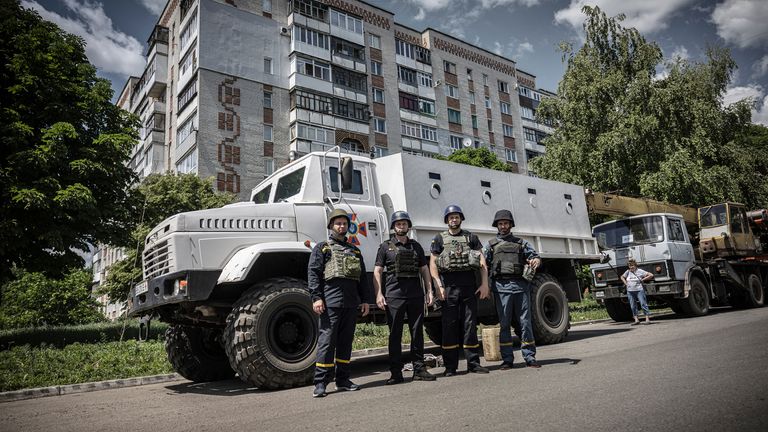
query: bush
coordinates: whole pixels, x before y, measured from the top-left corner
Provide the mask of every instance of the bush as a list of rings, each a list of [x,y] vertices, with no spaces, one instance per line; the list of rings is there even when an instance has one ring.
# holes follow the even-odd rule
[[[92,273],[86,269],[74,269],[65,274],[62,279],[51,279],[41,273],[32,273],[21,270],[14,270],[15,280],[6,283],[0,290],[0,330],[12,328],[82,324],[102,321],[106,320],[99,311],[97,303],[91,296]]]
[[[137,320],[129,320],[119,322],[90,324],[74,326],[45,327],[25,328],[0,331],[0,351],[23,345],[30,345],[34,347],[45,345],[61,348],[74,343],[90,343],[109,342],[134,339],[138,339],[139,333],[139,324]],[[161,339],[168,325],[159,321],[152,321],[150,328],[150,333],[148,339]]]

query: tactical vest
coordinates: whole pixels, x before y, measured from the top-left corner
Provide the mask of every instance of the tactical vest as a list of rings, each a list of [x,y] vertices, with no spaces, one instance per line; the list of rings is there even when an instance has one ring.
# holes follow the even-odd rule
[[[469,235],[465,234],[458,236],[453,236],[447,231],[441,233],[443,244],[443,250],[437,258],[437,265],[440,272],[457,272],[475,270],[480,268],[480,252],[473,250],[469,247]]]
[[[419,276],[419,261],[417,252],[413,249],[408,249],[404,247],[399,247],[392,241],[388,241],[388,249],[395,252],[394,264],[387,266],[387,272],[393,274],[398,278],[414,278]]]
[[[324,278],[326,281],[337,278],[356,280],[360,279],[362,269],[361,264],[361,258],[358,251],[338,244],[326,244],[323,249],[324,254],[330,249],[331,257],[326,261],[324,272]]]
[[[523,276],[524,267],[523,244],[521,240],[514,242],[507,241],[502,239],[493,239],[488,243],[493,253],[491,265],[491,275],[494,277],[502,277]]]

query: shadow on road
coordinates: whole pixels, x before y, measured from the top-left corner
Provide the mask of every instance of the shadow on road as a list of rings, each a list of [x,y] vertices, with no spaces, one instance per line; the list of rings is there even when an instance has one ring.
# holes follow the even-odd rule
[[[239,380],[227,380],[225,381],[220,381],[200,383],[195,383],[189,382],[167,386],[167,389],[175,393],[183,394],[192,393],[208,395],[223,396],[236,396],[246,394],[264,393],[268,392],[254,387],[250,387],[245,383]]]
[[[615,327],[608,329],[593,330],[581,329],[571,329],[566,339],[563,343],[570,343],[579,341],[585,339],[603,336],[625,332],[630,330],[628,323],[613,323]]]

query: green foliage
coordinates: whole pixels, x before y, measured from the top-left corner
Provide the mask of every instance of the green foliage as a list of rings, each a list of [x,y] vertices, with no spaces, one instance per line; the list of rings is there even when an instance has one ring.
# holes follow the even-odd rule
[[[496,170],[508,172],[512,170],[509,165],[502,161],[492,152],[486,148],[465,148],[456,151],[447,157],[440,156],[439,159],[475,166],[490,168]]]
[[[4,351],[0,351],[0,391],[8,391],[29,388],[71,384],[172,373],[172,368],[166,357],[163,343],[159,341],[144,342],[130,341],[93,344],[71,344],[62,349],[50,347],[33,348],[28,345],[20,346]]]
[[[106,281],[100,288],[100,293],[107,294],[112,301],[126,301],[131,286],[142,279],[141,260],[136,258],[142,256],[145,238],[153,227],[172,215],[184,212],[219,207],[231,203],[235,198],[234,194],[216,192],[213,188],[211,179],[203,180],[193,174],[181,174],[168,173],[150,175],[134,190],[134,195],[138,201],[146,204],[137,208],[134,217],[136,221],[141,221],[132,232],[132,242],[126,245],[126,257],[110,267]]]
[[[697,64],[678,59],[666,64],[668,75],[660,78],[654,73],[662,61],[661,51],[655,43],[647,42],[636,29],[621,27],[623,15],[610,19],[599,8],[585,6],[583,10],[587,17],[584,27],[587,41],[577,52],[568,44],[560,45],[568,67],[558,89],[558,97],[546,99],[539,107],[538,116],[559,126],[546,141],[547,153],[531,162],[531,168],[542,177],[584,185],[598,191],[621,191],[628,195],[638,195],[684,204],[703,205],[725,200],[750,201],[753,189],[766,191],[765,164],[753,155],[768,152],[765,140],[753,143],[756,152],[750,154],[741,147],[740,139],[745,136],[750,119],[748,100],[722,108],[722,99],[736,65],[726,49],[709,48],[707,63]]]
[[[92,276],[89,270],[85,269],[72,270],[61,279],[51,279],[40,273],[34,273],[18,270],[15,275],[15,280],[8,282],[2,286],[2,304],[0,304],[0,329],[7,329],[34,326],[81,324],[102,321],[104,320],[95,301],[91,296],[91,286]]]
[[[29,345],[33,347],[42,346],[51,346],[61,348],[73,343],[89,343],[108,342],[138,339],[139,335],[139,320],[124,320],[126,321],[106,322],[67,326],[29,327],[7,330],[0,330],[0,350],[5,350],[16,346]],[[150,325],[150,332],[147,339],[161,339],[169,325],[154,319]]]
[[[127,191],[136,177],[125,163],[137,138],[135,118],[111,103],[112,91],[109,81],[96,77],[96,69],[88,62],[81,39],[63,31],[54,24],[43,20],[37,13],[21,8],[16,0],[0,0],[0,62],[2,69],[0,76],[0,149],[0,282],[12,278],[11,269],[17,267],[58,277],[69,268],[83,265],[83,259],[71,249],[88,250],[88,243],[118,243],[126,240],[132,228],[131,211],[133,204]]]

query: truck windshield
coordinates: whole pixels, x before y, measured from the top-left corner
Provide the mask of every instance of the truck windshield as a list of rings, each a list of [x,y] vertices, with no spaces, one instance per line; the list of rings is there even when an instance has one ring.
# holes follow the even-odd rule
[[[726,204],[719,204],[712,206],[699,208],[700,228],[706,228],[728,224]]]
[[[594,228],[593,234],[597,241],[599,246],[604,249],[611,249],[625,247],[638,244],[658,242],[664,240],[662,216],[648,216],[636,218],[619,220],[599,226]]]
[[[303,182],[305,167],[301,167],[301,168],[282,177],[277,182],[274,202],[279,202],[288,198],[292,197],[300,192]]]

